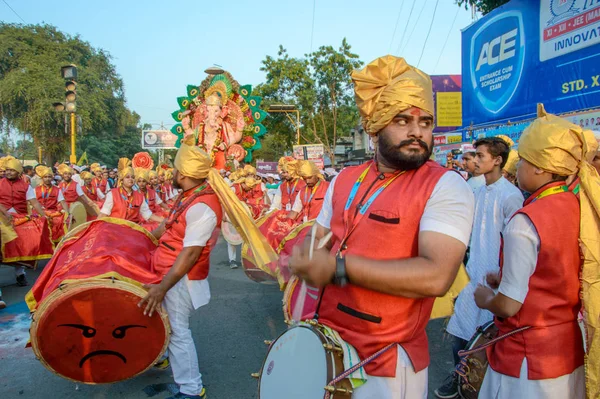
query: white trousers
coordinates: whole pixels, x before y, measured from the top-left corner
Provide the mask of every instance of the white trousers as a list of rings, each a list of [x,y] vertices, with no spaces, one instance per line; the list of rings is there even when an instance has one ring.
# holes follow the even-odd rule
[[[227,247],[228,251],[229,261],[236,261],[237,259],[237,246],[235,246],[229,243],[227,243]]]
[[[203,387],[201,375],[199,369],[197,353],[189,325],[189,321],[191,314],[194,309],[189,291],[186,285],[186,279],[182,279],[169,290],[166,295],[163,302],[164,307],[168,315],[171,327],[172,333],[168,348],[170,361],[175,382],[180,386],[180,392],[189,395],[199,395]]]
[[[21,275],[25,275],[26,274],[24,266],[15,266],[15,276],[17,277]]]
[[[517,398],[540,399],[583,399],[585,396],[585,375],[584,366],[580,366],[570,374],[561,376],[556,378],[540,380],[529,380],[527,376],[528,371],[527,364],[527,359],[525,358],[522,364],[520,372],[520,378],[504,375],[495,371],[488,366],[486,374],[479,393],[479,398],[484,399],[512,399]]]
[[[396,377],[382,377],[368,376],[366,383],[358,388],[355,389],[351,399],[418,399],[420,398],[427,399],[428,391],[428,367],[415,374],[411,361],[403,348],[399,345],[396,373]]]

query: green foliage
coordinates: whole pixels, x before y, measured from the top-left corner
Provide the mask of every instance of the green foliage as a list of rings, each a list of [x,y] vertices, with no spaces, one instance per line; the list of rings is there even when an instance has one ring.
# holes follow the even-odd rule
[[[262,71],[266,72],[266,82],[256,87],[254,93],[264,97],[263,105],[266,110],[270,104],[294,104],[300,111],[301,141],[305,143],[318,143],[323,144],[326,152],[333,161],[335,144],[338,137],[349,135],[351,129],[355,127],[359,120],[359,115],[354,103],[353,90],[350,74],[355,69],[360,68],[363,64],[358,55],[351,52],[351,47],[344,38],[340,47],[336,49],[331,46],[322,46],[317,50],[300,58],[292,58],[281,45],[276,58],[269,56],[263,61]],[[275,160],[284,153],[280,149],[290,150],[296,139],[296,127],[284,114],[272,113],[265,123],[269,132],[265,137],[262,150],[256,152],[255,157],[267,160]],[[295,113],[288,114],[295,123]]]
[[[469,6],[474,7],[484,15],[501,6],[509,2],[511,0],[454,0],[460,6],[464,6],[467,10]]]
[[[53,111],[52,102],[64,101],[64,81],[60,75],[60,67],[67,64],[75,64],[78,68],[77,93],[77,115],[82,116],[83,132],[87,135],[97,135],[98,139],[104,134],[114,137],[129,133],[136,125],[132,125],[132,114],[126,109],[122,81],[116,72],[109,54],[103,50],[94,48],[78,36],[70,36],[49,25],[21,25],[0,23],[0,131],[7,132],[12,128],[32,137],[34,144],[43,146],[46,162],[66,157],[69,151],[69,137],[65,132],[64,113]]]

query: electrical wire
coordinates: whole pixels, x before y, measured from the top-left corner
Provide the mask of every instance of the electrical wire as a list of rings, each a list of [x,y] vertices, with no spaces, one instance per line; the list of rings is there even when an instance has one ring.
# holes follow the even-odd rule
[[[450,35],[452,31],[457,18],[461,7],[457,7],[457,10],[451,26],[450,30],[447,35],[444,44],[440,53],[437,61],[433,70],[434,74],[435,72],[441,59],[443,53],[448,42]]]
[[[397,30],[403,7],[404,3],[404,0],[402,0],[395,25],[394,31],[390,41],[388,52],[388,54],[391,50],[394,39],[396,35]]]
[[[315,22],[316,4],[316,0],[313,0],[313,12],[312,21],[311,34],[310,49],[311,54],[313,50],[313,46],[314,28]]]
[[[2,0],[7,6],[22,22],[26,24],[25,20],[8,4],[6,0]]]
[[[428,1],[429,0],[424,0],[423,3],[423,7],[422,7],[415,23],[413,26],[412,30],[407,41],[403,46],[401,50],[397,51],[397,54],[399,54],[405,50],[413,35],[415,31],[426,5]]]
[[[422,50],[419,60],[417,64],[417,69],[419,66],[426,47],[431,32],[437,9],[440,0],[436,0],[436,4],[434,9],[432,18],[428,32]]]
[[[407,22],[405,25],[404,30],[400,39],[398,46],[397,53],[398,53],[400,47],[404,39],[408,28],[409,22],[411,19],[416,2],[416,0],[413,0],[413,1],[408,17]]]

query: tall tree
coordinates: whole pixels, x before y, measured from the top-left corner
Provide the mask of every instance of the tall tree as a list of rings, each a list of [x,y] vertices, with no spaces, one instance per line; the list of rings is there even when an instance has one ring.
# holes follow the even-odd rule
[[[8,132],[12,128],[32,137],[35,146],[42,145],[48,161],[62,158],[69,150],[69,137],[65,132],[64,114],[53,110],[52,103],[64,100],[65,83],[60,76],[60,67],[67,64],[75,64],[78,68],[77,93],[77,114],[82,117],[83,131],[89,134],[99,134],[108,130],[119,135],[125,132],[129,117],[125,102],[122,80],[117,74],[109,54],[103,50],[94,48],[78,36],[70,36],[49,25],[21,25],[0,23],[0,131]]]
[[[276,58],[269,56],[263,61],[262,71],[266,72],[266,82],[256,88],[257,92],[264,97],[266,105],[280,103],[296,105],[300,112],[301,140],[305,143],[322,143],[327,154],[335,165],[334,153],[336,142],[339,137],[350,134],[350,130],[355,127],[360,118],[354,103],[352,85],[350,74],[355,69],[360,68],[363,64],[358,55],[352,53],[350,44],[344,38],[338,50],[331,46],[322,46],[317,50],[300,58],[292,58],[281,45]],[[294,142],[296,127],[284,116],[279,114],[266,122],[270,133],[267,140],[279,146],[285,145],[289,146]],[[270,147],[256,154],[257,158],[267,154],[270,158],[274,149]]]
[[[460,6],[464,6],[466,10],[469,6],[473,7],[478,11],[479,11],[484,15],[499,7],[504,4],[508,3],[511,0],[454,0]]]

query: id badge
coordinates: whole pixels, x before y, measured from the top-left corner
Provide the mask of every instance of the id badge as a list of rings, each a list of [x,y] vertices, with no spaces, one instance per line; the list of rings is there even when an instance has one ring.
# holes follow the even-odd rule
[[[285,208],[287,212],[291,211],[291,204],[287,203],[289,204],[286,204],[286,208]]]

